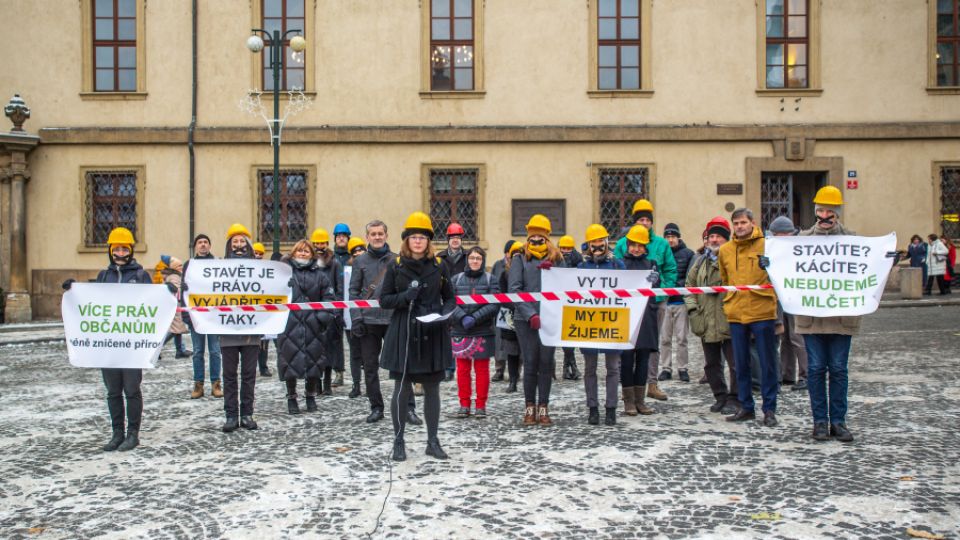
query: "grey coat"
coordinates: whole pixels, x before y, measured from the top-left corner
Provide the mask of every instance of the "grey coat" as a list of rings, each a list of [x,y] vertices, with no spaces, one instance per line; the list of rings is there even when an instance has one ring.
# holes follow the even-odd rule
[[[352,272],[349,290],[350,300],[362,300],[379,299],[386,268],[397,258],[397,254],[391,252],[387,248],[387,253],[381,257],[377,257],[369,250],[355,258],[352,267]],[[353,325],[389,325],[393,314],[391,309],[372,308],[370,309],[351,309],[350,315]]]
[[[528,260],[525,255],[515,254],[509,270],[508,281],[508,293],[527,292],[540,292],[542,287],[540,265],[546,261],[532,257]],[[529,321],[531,317],[539,314],[539,302],[522,302],[515,304],[515,317],[523,321]],[[553,267],[564,267],[563,259],[559,262],[553,263]]]

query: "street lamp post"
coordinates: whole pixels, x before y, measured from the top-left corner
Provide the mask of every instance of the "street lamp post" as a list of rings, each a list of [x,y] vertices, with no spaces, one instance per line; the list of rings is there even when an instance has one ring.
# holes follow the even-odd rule
[[[280,75],[283,68],[284,58],[283,42],[289,34],[300,34],[300,29],[291,29],[282,34],[279,30],[275,30],[271,33],[265,30],[254,28],[253,33],[247,40],[246,45],[249,50],[254,53],[260,53],[266,44],[269,48],[269,62],[273,75],[273,119],[270,124],[271,132],[271,142],[273,149],[273,253],[278,255],[280,250],[279,199],[279,161],[281,126],[281,120],[279,111]],[[300,35],[295,35],[290,41],[290,46],[293,51],[300,52],[306,48],[306,40]],[[258,33],[266,37],[267,41],[260,37]]]

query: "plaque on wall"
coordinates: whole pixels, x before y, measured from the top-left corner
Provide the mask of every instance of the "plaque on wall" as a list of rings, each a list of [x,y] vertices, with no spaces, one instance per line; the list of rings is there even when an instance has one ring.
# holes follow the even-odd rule
[[[743,183],[717,183],[717,195],[743,195]]]
[[[551,221],[552,236],[561,236],[565,234],[565,199],[513,199],[511,203],[512,207],[511,219],[513,236],[526,236],[525,226],[531,216],[538,214],[543,214]]]

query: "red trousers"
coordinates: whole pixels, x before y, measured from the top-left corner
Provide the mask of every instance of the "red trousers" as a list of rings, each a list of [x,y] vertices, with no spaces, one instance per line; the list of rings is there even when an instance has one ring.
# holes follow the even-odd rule
[[[471,363],[476,373],[476,409],[485,409],[488,396],[490,382],[489,367],[490,359],[481,359],[473,360],[465,358],[456,358],[457,370],[458,395],[461,407],[470,407],[472,390],[471,385]]]

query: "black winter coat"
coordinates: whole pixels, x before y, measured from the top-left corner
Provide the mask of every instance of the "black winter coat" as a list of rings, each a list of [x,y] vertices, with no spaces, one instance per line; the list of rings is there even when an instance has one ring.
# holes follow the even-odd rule
[[[153,284],[152,278],[134,258],[126,265],[119,266],[111,261],[107,269],[100,271],[96,279],[96,283],[113,283],[136,284]]]
[[[500,308],[500,304],[469,304],[465,305],[457,305],[451,318],[453,322],[451,336],[464,337],[468,336],[475,337],[483,336],[490,337],[495,336],[496,317]],[[474,294],[495,294],[500,292],[499,285],[491,274],[484,272],[475,277],[471,277],[466,272],[454,276],[451,280],[454,296],[460,296]],[[468,314],[476,319],[476,325],[469,330],[463,329],[462,320]]]
[[[277,337],[278,373],[280,380],[303,378],[320,378],[325,367],[333,366],[333,357],[329,354],[332,334],[339,331],[332,313],[325,310],[314,311],[291,311],[284,333]],[[291,298],[293,303],[328,301],[335,300],[334,291],[326,275],[315,261],[309,266],[303,269],[293,265]]]
[[[659,351],[659,332],[657,316],[657,312],[659,304],[653,301],[653,298],[649,298],[642,318],[635,349],[645,349],[655,351]],[[627,254],[623,260],[627,270],[652,270],[659,271],[655,262],[651,260],[645,255],[638,258]],[[654,288],[659,287],[659,279],[655,282],[650,284],[649,287]]]
[[[695,255],[693,251],[686,246],[683,240],[679,240],[677,248],[671,248],[677,267],[677,278],[676,282],[679,287],[686,281],[686,275],[690,267],[691,262]],[[668,299],[668,304],[683,304],[683,296],[673,296]]]
[[[466,269],[466,261],[467,255],[466,250],[461,249],[456,255],[450,253],[449,250],[445,250],[437,254],[438,257],[446,267],[448,277],[449,276],[454,276],[465,271]]]
[[[437,323],[431,325],[420,323],[415,317],[437,312],[444,314],[452,312],[456,306],[453,291],[443,263],[436,259],[424,259],[418,260],[396,257],[385,273],[380,296],[381,308],[394,310],[386,333],[380,358],[380,367],[391,371],[391,378],[399,379],[404,370],[413,382],[433,382],[441,380],[445,370],[454,367],[450,335],[447,322]],[[417,299],[411,304],[406,297],[406,292],[412,281],[418,281],[421,290]]]

